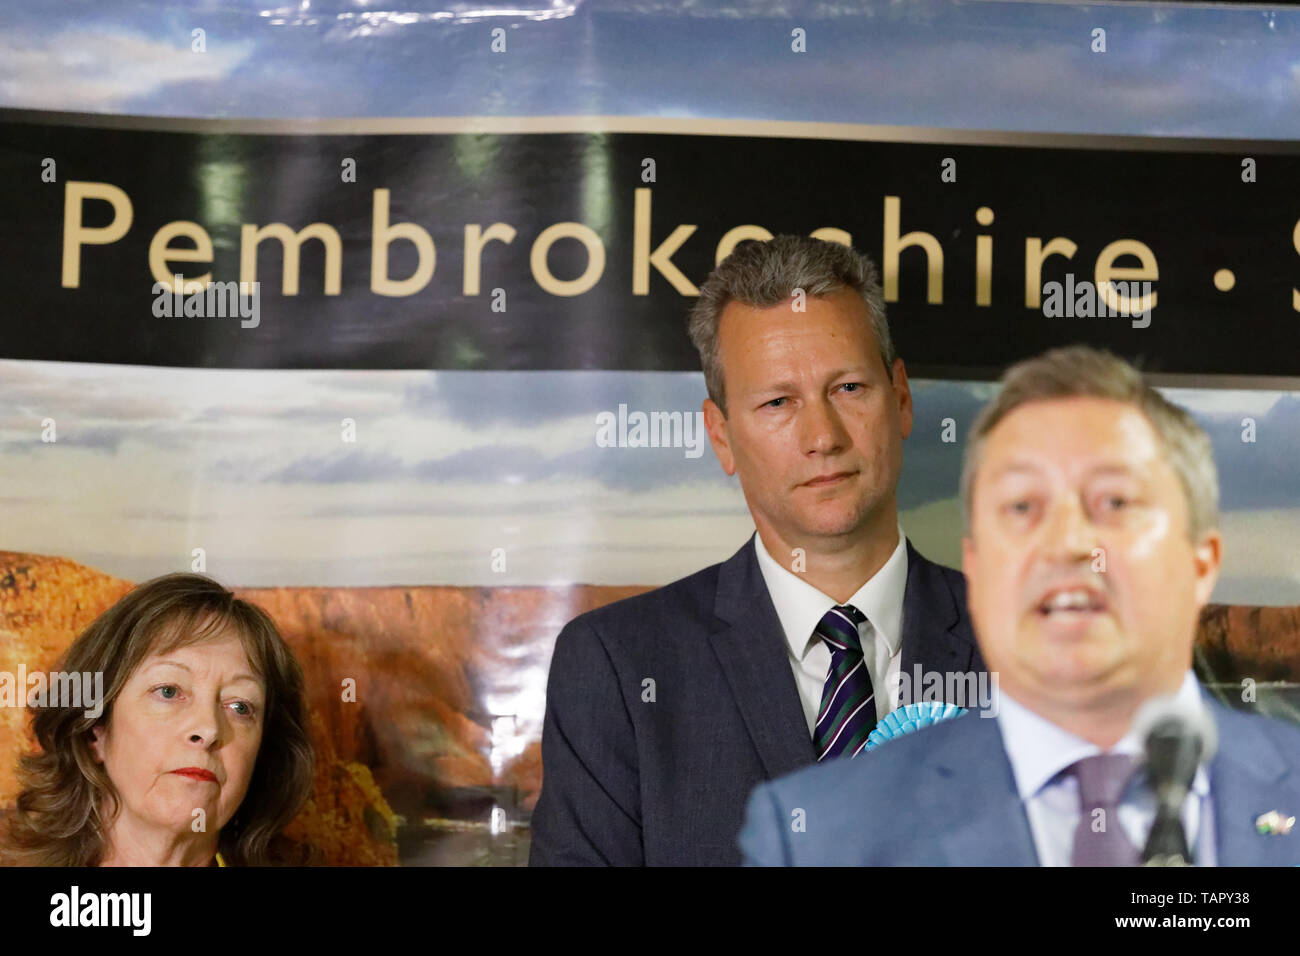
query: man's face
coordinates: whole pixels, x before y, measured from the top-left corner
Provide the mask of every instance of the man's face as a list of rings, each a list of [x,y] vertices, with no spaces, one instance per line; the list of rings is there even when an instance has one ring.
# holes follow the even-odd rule
[[[968,583],[968,604],[988,669],[998,673],[1001,688],[1027,706],[1046,699],[1055,707],[1131,706],[1153,696],[1175,692],[1191,662],[1191,647],[1200,609],[1210,596],[1219,568],[1220,538],[1211,530],[1195,545],[1187,539],[1189,508],[1179,478],[1163,454],[1159,438],[1142,412],[1130,405],[1106,399],[1082,397],[1029,402],[1012,411],[988,434],[972,492],[970,537],[963,539],[963,567]]]
[[[865,304],[851,289],[841,289],[831,296],[806,299],[806,312],[793,311],[791,301],[762,309],[731,301],[719,320],[718,347],[724,378],[726,418],[712,401],[705,401],[706,421],[714,450],[727,474],[737,474],[759,533],[793,546],[818,538],[854,535],[888,520],[892,526],[904,439],[913,427],[911,397],[902,360],[895,360],[893,382],[884,368]]]

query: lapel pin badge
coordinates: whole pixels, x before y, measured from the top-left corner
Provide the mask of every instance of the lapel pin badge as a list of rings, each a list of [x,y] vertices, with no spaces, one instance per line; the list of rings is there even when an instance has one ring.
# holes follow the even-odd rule
[[[1296,821],[1295,816],[1284,816],[1275,810],[1258,816],[1255,822],[1256,831],[1262,835],[1290,835]]]

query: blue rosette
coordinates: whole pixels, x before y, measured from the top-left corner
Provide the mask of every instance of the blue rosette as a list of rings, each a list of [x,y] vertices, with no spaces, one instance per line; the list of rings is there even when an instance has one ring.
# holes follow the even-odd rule
[[[869,751],[890,740],[932,724],[965,714],[967,710],[952,704],[940,701],[926,701],[907,705],[893,711],[877,723],[875,728],[868,737],[863,749]]]

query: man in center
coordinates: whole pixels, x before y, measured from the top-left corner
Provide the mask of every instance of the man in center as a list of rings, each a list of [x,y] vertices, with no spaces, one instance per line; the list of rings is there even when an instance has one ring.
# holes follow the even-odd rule
[[[897,493],[903,442],[912,431],[912,400],[903,360],[894,355],[876,270],[869,260],[842,244],[784,235],[767,242],[743,242],[709,277],[691,314],[690,335],[701,356],[709,397],[702,406],[712,446],[726,474],[737,475],[757,533],[728,560],[656,590],[580,615],[560,633],[552,660],[542,743],[544,785],[533,818],[530,864],[733,864],[741,861],[735,842],[750,789],[764,781],[816,762],[855,757],[875,724],[901,702],[892,695],[914,673],[977,674],[984,669],[970,626],[961,573],[931,563],[911,548],[898,523]]]

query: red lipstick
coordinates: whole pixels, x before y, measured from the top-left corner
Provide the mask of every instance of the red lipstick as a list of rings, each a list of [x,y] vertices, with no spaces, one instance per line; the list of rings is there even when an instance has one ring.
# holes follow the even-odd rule
[[[202,781],[217,783],[217,777],[210,771],[193,767],[187,767],[178,769],[171,772],[179,775]]]

